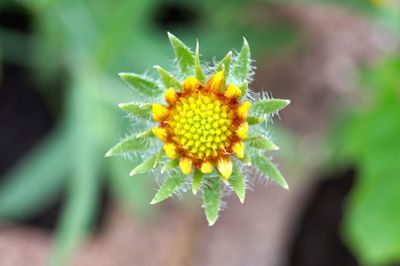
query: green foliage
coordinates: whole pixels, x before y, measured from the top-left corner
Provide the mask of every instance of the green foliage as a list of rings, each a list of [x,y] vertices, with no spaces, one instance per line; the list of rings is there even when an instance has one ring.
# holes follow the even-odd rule
[[[256,154],[251,157],[251,161],[252,165],[256,167],[260,172],[266,176],[271,178],[274,182],[280,186],[285,189],[289,189],[289,187],[286,181],[280,172],[268,159],[263,156]]]
[[[389,263],[400,261],[400,214],[398,206],[400,195],[398,189],[400,185],[400,169],[398,161],[400,157],[400,144],[399,140],[400,132],[400,75],[400,61],[398,56],[387,61],[366,73],[364,82],[365,86],[373,88],[373,101],[367,108],[364,106],[347,120],[334,139],[338,141],[339,151],[337,156],[355,163],[357,167],[358,179],[348,201],[343,225],[345,239],[362,263],[368,265],[385,265]]]
[[[204,204],[205,212],[207,220],[209,224],[209,226],[211,226],[217,221],[220,209],[221,200],[220,197],[220,190],[221,190],[219,178],[210,178],[209,180],[208,178],[208,183],[204,188],[203,200]]]
[[[216,68],[216,71],[221,71],[223,68],[224,70],[225,79],[227,79],[227,77],[229,77],[231,65],[232,57],[232,51],[229,51],[225,57],[219,62]]]
[[[200,61],[200,57],[199,44],[197,40],[196,44],[195,59],[195,75],[197,79],[198,79],[201,84],[205,85],[205,77],[203,71],[201,67]]]
[[[159,158],[159,154],[156,154],[146,159],[132,170],[130,173],[131,176],[138,174],[145,173],[155,168],[158,162]]]

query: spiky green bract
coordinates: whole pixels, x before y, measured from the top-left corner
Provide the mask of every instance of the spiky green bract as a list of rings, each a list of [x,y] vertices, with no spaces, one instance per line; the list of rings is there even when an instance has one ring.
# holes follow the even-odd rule
[[[232,175],[229,180],[229,183],[232,187],[234,191],[239,199],[241,203],[244,203],[246,188],[245,180],[244,177],[236,164],[233,166],[233,170]]]
[[[217,177],[212,177],[208,179],[208,183],[205,187],[204,190],[203,198],[206,217],[209,224],[209,226],[211,226],[217,221],[220,209],[221,199],[220,192],[221,188],[221,184],[219,178]]]
[[[281,110],[287,106],[290,102],[290,100],[278,99],[268,99],[260,101],[253,103],[253,104],[251,108],[251,114],[262,117],[267,116],[268,116]]]
[[[155,204],[162,201],[171,196],[181,187],[187,178],[188,177],[179,170],[174,170],[176,171],[171,171],[171,173],[164,182],[159,190],[156,194],[151,202],[151,204]]]
[[[261,155],[257,154],[256,154],[251,157],[251,159],[252,165],[256,167],[261,173],[268,177],[269,177],[276,183],[280,186],[288,190],[290,188],[289,187],[286,181],[278,169],[272,164],[270,160]]]
[[[139,75],[132,73],[120,73],[119,76],[134,90],[136,90],[141,93],[147,96],[153,96],[160,95],[163,91],[159,88],[157,83],[151,80],[140,75]]]
[[[244,202],[248,176],[244,175],[243,168],[254,167],[261,173],[283,187],[289,187],[277,168],[261,153],[279,149],[267,136],[266,127],[272,115],[288,105],[289,100],[273,99],[264,99],[263,94],[257,95],[248,88],[253,73],[248,42],[243,38],[243,45],[237,55],[230,51],[215,65],[201,62],[198,41],[194,52],[173,34],[167,33],[176,57],[176,72],[168,71],[157,65],[153,67],[158,73],[158,79],[153,79],[148,76],[126,73],[120,74],[121,78],[131,86],[134,95],[133,102],[120,104],[119,107],[131,116],[133,123],[132,128],[135,132],[107,152],[106,156],[121,155],[138,159],[130,175],[136,175],[150,172],[158,180],[162,180],[160,188],[150,203],[155,204],[168,198],[180,191],[185,191],[190,187],[194,194],[202,193],[206,218],[210,226],[217,221],[221,207],[221,197],[228,192],[234,192],[242,203]],[[223,141],[230,142],[230,149],[217,154],[215,160],[200,156],[195,161],[187,157],[182,157],[185,153],[177,152],[178,148],[173,141],[172,129],[169,125],[171,114],[177,110],[175,104],[183,96],[189,101],[192,92],[198,93],[201,89],[203,94],[219,92],[226,100],[220,102],[226,110],[231,110],[242,121],[237,130],[226,126],[224,132],[234,132],[234,137],[223,140],[220,144],[225,148]],[[194,102],[185,102],[186,114],[190,113],[188,108],[199,108]],[[198,150],[204,141],[192,147],[190,153],[200,154]],[[210,118],[217,109],[204,105]],[[197,141],[196,132],[189,131],[190,128],[184,128],[191,137]],[[236,101],[240,102],[235,107],[227,105]],[[147,101],[142,103],[141,99]]]

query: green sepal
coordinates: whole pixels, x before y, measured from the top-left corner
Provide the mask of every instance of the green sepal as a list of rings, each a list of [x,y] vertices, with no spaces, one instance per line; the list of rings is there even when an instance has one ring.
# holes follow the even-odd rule
[[[251,161],[248,155],[245,153],[243,158],[239,158],[239,159],[243,164],[247,166],[251,166]]]
[[[196,195],[199,188],[202,182],[204,174],[198,169],[196,168],[194,171],[192,185],[192,191],[194,195]]]
[[[185,76],[188,76],[193,74],[194,64],[195,66],[195,61],[194,56],[190,49],[180,40],[175,36],[172,34],[168,32],[168,35],[171,45],[173,48],[176,58],[182,74]]]
[[[221,200],[220,197],[220,181],[219,177],[216,176],[209,179],[208,178],[208,183],[204,188],[203,199],[206,217],[209,224],[209,226],[211,226],[217,221],[220,209]]]
[[[136,137],[137,139],[144,138],[153,137],[155,136],[152,130],[150,129],[151,130],[144,131],[137,134]]]
[[[146,104],[128,103],[122,103],[118,105],[119,108],[128,113],[128,114],[141,119],[147,120],[151,118],[151,105]]]
[[[147,79],[140,75],[132,73],[119,73],[119,76],[133,89],[147,96],[156,96],[161,94],[162,92],[157,83],[149,79]]]
[[[246,141],[248,142],[249,146],[255,148],[265,150],[279,150],[279,147],[273,143],[270,139],[264,136],[252,136],[254,137],[247,138]]]
[[[165,181],[162,185],[161,187],[152,200],[150,204],[155,204],[164,200],[171,196],[182,186],[185,181],[187,177],[185,174],[184,174],[179,170],[175,171],[172,171],[170,175]]]
[[[200,84],[205,85],[205,77],[201,67],[200,60],[199,44],[197,40],[196,44],[195,59],[195,75],[198,80],[199,80]]]
[[[230,67],[232,59],[232,51],[229,51],[225,57],[220,61],[215,70],[217,72],[222,70],[223,68],[224,70],[225,81],[226,81],[228,76],[229,76],[230,72]]]
[[[250,58],[250,49],[247,41],[244,37],[243,40],[243,44],[238,56],[235,61],[233,65],[233,67],[232,74],[235,79],[239,81],[247,80],[249,78],[250,70],[251,59]]]
[[[246,120],[249,125],[254,125],[262,123],[264,120],[264,119],[260,117],[250,116],[246,118]]]
[[[164,173],[173,168],[177,166],[178,166],[179,162],[179,160],[178,159],[174,159],[172,160],[162,167],[161,172],[162,173]]]
[[[153,67],[156,69],[159,74],[162,81],[164,85],[167,89],[171,87],[179,91],[182,89],[182,86],[177,79],[172,76],[171,74],[161,67],[157,65]]]
[[[245,197],[246,187],[244,177],[235,163],[233,166],[232,173],[232,174],[228,181],[231,186],[239,199],[241,203],[244,203]]]
[[[143,138],[139,138],[135,135],[130,137],[123,140],[116,145],[108,151],[105,155],[105,157],[109,157],[118,155],[135,151],[147,149],[148,148],[148,144]]]
[[[131,171],[129,175],[132,176],[138,174],[144,173],[149,171],[153,169],[157,166],[158,161],[160,157],[160,153],[158,153],[150,157],[145,160]]]
[[[290,100],[282,99],[267,99],[260,101],[256,102],[251,106],[250,113],[259,116],[267,116],[277,112],[286,107],[290,102]]]
[[[248,90],[248,82],[247,80],[243,80],[243,83],[239,86],[240,92],[241,90],[241,94],[240,98],[241,98],[246,95],[246,94]]]
[[[253,155],[251,158],[252,165],[255,167],[262,173],[266,176],[270,177],[275,183],[284,188],[288,190],[290,188],[289,187],[286,181],[280,172],[268,159],[261,155]]]

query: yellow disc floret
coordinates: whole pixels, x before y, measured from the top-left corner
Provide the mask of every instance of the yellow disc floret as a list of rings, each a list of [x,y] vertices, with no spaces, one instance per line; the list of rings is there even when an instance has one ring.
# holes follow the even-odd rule
[[[229,178],[232,171],[230,155],[234,155],[241,159],[244,155],[244,144],[242,140],[246,138],[248,127],[246,119],[250,103],[246,102],[242,104],[239,103],[240,91],[237,86],[230,84],[224,87],[224,74],[222,70],[211,77],[204,88],[195,77],[188,77],[183,83],[183,89],[181,93],[169,88],[165,94],[165,99],[169,106],[163,106],[159,104],[153,105],[153,116],[155,121],[160,122],[160,126],[153,129],[154,135],[164,142],[164,151],[169,158],[180,158],[180,166],[184,174],[189,174],[195,166],[203,173],[210,173],[216,167],[225,181]]]

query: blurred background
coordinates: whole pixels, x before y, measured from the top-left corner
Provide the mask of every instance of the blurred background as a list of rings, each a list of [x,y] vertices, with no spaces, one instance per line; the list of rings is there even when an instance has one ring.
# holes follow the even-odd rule
[[[309,266],[400,265],[400,72],[400,4],[398,0],[305,1],[219,0],[130,0],[108,1],[84,0],[0,0],[0,266],[37,265],[194,265]],[[249,41],[257,69],[252,89],[266,91],[274,97],[290,99],[292,103],[271,126],[271,137],[282,149],[274,155],[292,190],[286,191],[271,183],[255,182],[243,205],[234,196],[226,198],[227,205],[215,227],[208,227],[199,200],[190,195],[168,200],[156,206],[148,205],[157,187],[151,176],[128,177],[132,164],[119,158],[104,159],[104,153],[129,131],[129,121],[116,103],[131,101],[129,92],[117,76],[118,72],[152,73],[152,65],[171,66],[173,55],[166,32],[172,32],[193,48],[197,37],[200,42],[203,60],[220,60],[230,48],[240,49],[243,35]]]

